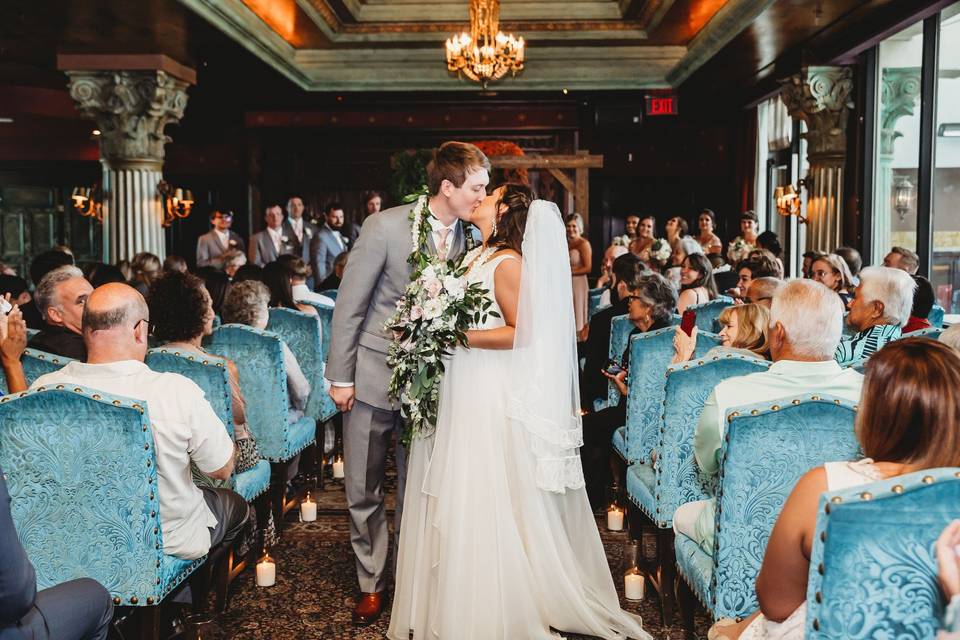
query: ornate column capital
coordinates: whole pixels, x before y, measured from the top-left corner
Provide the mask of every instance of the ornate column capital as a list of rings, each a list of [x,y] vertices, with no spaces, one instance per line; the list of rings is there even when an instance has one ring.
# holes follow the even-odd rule
[[[100,141],[100,158],[112,169],[144,168],[160,171],[164,157],[164,145],[172,139],[164,133],[165,126],[182,118],[187,102],[186,90],[188,83],[160,70],[132,70],[112,71],[90,70],[65,70],[69,78],[68,89],[82,115],[94,120],[101,132]]]
[[[781,96],[791,116],[806,121],[808,131],[803,135],[809,144],[808,154],[811,164],[818,162],[832,164],[841,163],[846,151],[846,132],[849,113],[854,106],[852,96],[854,88],[852,67],[810,66],[782,82]]]
[[[881,76],[880,116],[881,154],[893,155],[894,149],[894,141],[903,135],[896,130],[897,121],[904,116],[912,116],[918,103],[921,90],[921,69],[917,67],[903,68],[883,68]]]

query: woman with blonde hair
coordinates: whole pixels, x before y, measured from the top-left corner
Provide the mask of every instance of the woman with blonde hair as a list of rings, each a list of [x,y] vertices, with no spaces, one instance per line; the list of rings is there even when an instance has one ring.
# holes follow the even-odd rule
[[[131,261],[130,266],[132,273],[132,278],[130,284],[146,297],[150,287],[154,280],[162,274],[162,265],[160,259],[156,255],[146,252],[141,252],[134,255]]]
[[[812,279],[823,284],[838,293],[846,309],[853,298],[852,290],[852,275],[845,261],[839,256],[835,254],[828,254],[814,260],[811,266],[811,275]]]
[[[760,304],[745,304],[726,307],[717,318],[722,328],[719,334],[722,342],[720,346],[710,350],[705,357],[709,357],[723,353],[738,353],[765,359],[769,358],[768,328],[769,322],[769,310]],[[677,327],[674,339],[675,355],[671,363],[674,364],[692,359],[696,344],[697,330],[695,326],[689,337],[681,328]]]

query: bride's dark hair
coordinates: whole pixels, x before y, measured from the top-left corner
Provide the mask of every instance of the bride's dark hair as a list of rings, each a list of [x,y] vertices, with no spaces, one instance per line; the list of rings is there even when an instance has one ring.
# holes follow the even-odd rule
[[[505,211],[499,217],[496,223],[496,232],[488,240],[488,245],[512,249],[520,254],[527,220],[527,215],[530,205],[535,198],[533,191],[529,186],[517,183],[507,183],[502,186],[502,191],[495,208],[498,213],[506,207]]]

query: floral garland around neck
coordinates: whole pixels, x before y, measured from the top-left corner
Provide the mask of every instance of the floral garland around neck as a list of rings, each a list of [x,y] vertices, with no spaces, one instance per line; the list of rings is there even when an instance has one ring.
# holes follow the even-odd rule
[[[393,333],[394,339],[389,348],[386,360],[392,371],[388,389],[389,396],[399,402],[405,420],[400,440],[406,447],[415,439],[429,437],[434,431],[438,415],[440,385],[445,369],[444,359],[451,355],[456,346],[468,347],[465,331],[484,322],[488,316],[500,317],[492,307],[488,291],[480,283],[467,281],[467,266],[460,261],[440,259],[426,250],[427,235],[431,228],[426,219],[430,214],[427,196],[421,194],[411,212],[411,234],[412,250],[408,260],[412,269],[410,282],[396,305],[396,312],[384,325],[385,330]],[[471,250],[468,255],[472,257],[475,251]]]

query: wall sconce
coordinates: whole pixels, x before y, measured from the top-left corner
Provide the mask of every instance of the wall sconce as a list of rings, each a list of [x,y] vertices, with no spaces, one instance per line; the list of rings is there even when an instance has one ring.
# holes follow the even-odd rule
[[[158,183],[157,189],[164,203],[164,218],[162,223],[164,227],[169,227],[177,219],[185,218],[189,216],[194,202],[192,192],[188,189],[175,188],[166,181],[162,181]]]
[[[75,187],[72,192],[71,198],[74,210],[81,216],[95,218],[98,222],[102,223],[102,195],[99,186],[95,185],[88,187]]]
[[[905,222],[907,214],[910,212],[913,198],[914,186],[905,176],[899,176],[895,181],[893,188],[894,190],[894,208],[898,214],[901,222]]]
[[[785,187],[781,186],[776,187],[774,196],[777,210],[780,215],[786,217],[793,216],[797,217],[799,223],[804,223],[808,220],[801,214],[801,201],[799,192],[791,183]],[[800,180],[800,189],[804,186],[806,180]]]

